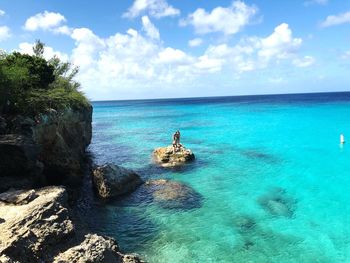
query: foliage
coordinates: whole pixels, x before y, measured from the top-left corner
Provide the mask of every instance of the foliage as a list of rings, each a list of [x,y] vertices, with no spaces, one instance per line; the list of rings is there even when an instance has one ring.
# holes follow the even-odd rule
[[[43,44],[40,40],[36,40],[35,44],[33,48],[33,52],[35,56],[39,57],[43,57],[44,51],[44,46],[45,48],[44,42]]]
[[[71,62],[62,62],[57,56],[48,61],[43,58],[44,50],[44,44],[38,40],[33,48],[34,55],[23,54],[16,52],[9,54],[0,51],[0,114],[15,114],[19,113],[33,116],[39,113],[42,113],[50,109],[61,110],[68,108],[72,108],[76,109],[88,105],[88,102],[84,95],[78,90],[81,85],[73,79],[78,72],[78,68],[72,66]]]

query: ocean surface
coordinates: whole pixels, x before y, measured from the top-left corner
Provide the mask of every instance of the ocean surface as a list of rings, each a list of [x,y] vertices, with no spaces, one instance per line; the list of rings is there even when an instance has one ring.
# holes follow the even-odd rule
[[[94,102],[93,139],[89,149],[97,164],[109,162],[136,170],[144,180],[164,178],[185,184],[196,193],[196,198],[183,202],[181,208],[161,205],[151,198],[142,187],[132,194],[121,199],[105,203],[90,196],[88,208],[84,208],[85,221],[93,231],[116,238],[122,250],[129,252],[137,252],[149,262],[236,262],[350,262],[350,93],[325,93],[321,94],[307,94],[151,100]],[[173,134],[178,128],[181,132],[181,142],[195,153],[196,161],[178,169],[167,169],[159,168],[153,164],[151,155],[154,148],[171,144]],[[340,146],[340,134],[344,134],[348,142]]]

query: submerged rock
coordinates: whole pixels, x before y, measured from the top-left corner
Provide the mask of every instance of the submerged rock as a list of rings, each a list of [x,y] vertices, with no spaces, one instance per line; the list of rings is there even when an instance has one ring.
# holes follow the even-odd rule
[[[258,199],[258,203],[268,212],[272,215],[277,216],[291,217],[294,215],[296,204],[296,200],[289,196],[284,189],[278,188],[274,188],[268,193],[262,196]]]
[[[133,191],[139,186],[143,183],[139,175],[133,171],[113,164],[107,164],[97,167],[93,172],[93,182],[96,189],[100,197],[105,198],[110,198],[119,196]]]
[[[171,145],[166,147],[161,147],[154,150],[153,155],[154,159],[156,163],[163,167],[175,167],[193,161],[195,158],[195,156],[191,150],[184,147],[181,147],[178,151],[174,152],[172,147]]]
[[[157,180],[151,180],[146,182],[145,186],[149,188],[152,193],[153,199],[156,203],[158,203],[161,207],[171,209],[190,209],[197,208],[201,207],[202,200],[202,196],[190,187],[182,183],[163,179]]]
[[[256,222],[252,217],[243,215],[239,215],[234,218],[234,223],[235,227],[239,230],[239,232],[243,233],[251,231],[256,227]]]

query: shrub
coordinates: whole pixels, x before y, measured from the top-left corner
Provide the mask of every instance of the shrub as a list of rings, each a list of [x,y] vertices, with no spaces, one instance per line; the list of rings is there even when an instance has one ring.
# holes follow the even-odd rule
[[[59,111],[68,108],[79,109],[88,105],[89,103],[85,96],[79,90],[80,84],[73,79],[78,72],[78,68],[72,66],[71,62],[62,62],[59,58],[55,57],[47,61],[42,57],[44,48],[44,44],[39,41],[37,41],[33,49],[35,55],[30,55],[14,52],[10,54],[0,53],[0,113],[9,114],[20,114],[33,116],[45,112],[50,109],[54,109]]]

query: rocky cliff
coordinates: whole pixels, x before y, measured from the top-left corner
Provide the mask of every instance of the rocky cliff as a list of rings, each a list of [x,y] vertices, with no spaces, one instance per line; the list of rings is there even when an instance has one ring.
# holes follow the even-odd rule
[[[91,140],[92,132],[91,124],[92,120],[92,107],[88,106],[79,110],[68,109],[58,112],[52,109],[45,113],[32,118],[21,116],[12,116],[0,117],[0,192],[5,191],[10,188],[30,188],[47,184],[73,184],[80,181],[84,163],[85,151]]]

